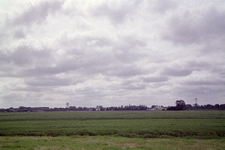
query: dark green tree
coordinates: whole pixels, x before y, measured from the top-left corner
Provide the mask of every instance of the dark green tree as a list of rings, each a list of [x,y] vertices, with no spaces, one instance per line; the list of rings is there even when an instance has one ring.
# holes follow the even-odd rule
[[[176,109],[179,110],[185,110],[186,106],[185,108],[185,104],[184,100],[177,100],[176,103]]]

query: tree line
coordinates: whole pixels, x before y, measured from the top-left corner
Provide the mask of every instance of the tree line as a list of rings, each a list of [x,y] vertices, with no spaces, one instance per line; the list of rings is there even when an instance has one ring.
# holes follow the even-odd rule
[[[183,100],[177,100],[175,104],[176,104],[176,106],[172,106],[167,108],[167,110],[225,110],[225,104],[220,104],[222,105],[218,104],[213,105],[211,104],[204,105],[200,105],[194,104],[193,106],[190,104],[185,104],[185,101]]]
[[[58,108],[58,107],[53,108],[47,107],[28,107],[20,106],[19,108],[15,108],[11,107],[6,109],[0,109],[0,112],[37,112],[44,111],[48,112],[61,111],[135,111],[154,110],[164,110],[173,111],[192,110],[225,110],[225,104],[219,104],[211,105],[213,104],[201,105],[196,105],[198,104],[193,105],[189,104],[185,104],[185,101],[183,100],[178,100],[175,102],[176,106],[163,107],[163,106],[152,105],[151,107],[147,107],[146,105],[141,105],[135,106],[137,105],[120,106],[114,107],[115,106],[108,107],[104,107],[100,105],[95,107],[79,107],[73,106],[62,108],[63,107]]]
[[[32,112],[49,111],[125,111],[127,110],[132,111],[137,111],[146,110],[149,108],[145,105],[137,105],[139,106],[131,105],[127,106],[109,107],[104,107],[100,105],[101,106],[93,107],[79,107],[73,106],[62,108],[63,107],[57,108],[58,107],[53,108],[45,107],[28,107],[20,106],[19,108],[15,108],[11,107],[6,109],[0,109],[0,112]]]

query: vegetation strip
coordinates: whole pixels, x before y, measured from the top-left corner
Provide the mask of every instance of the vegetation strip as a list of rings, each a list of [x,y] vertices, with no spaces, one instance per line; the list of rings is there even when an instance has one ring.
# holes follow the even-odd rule
[[[148,112],[144,111],[140,112],[97,112],[93,113],[89,112],[65,112],[21,113],[6,113],[0,114],[0,136],[78,136],[76,135],[85,136],[97,136],[99,135],[104,136],[109,135],[113,136],[147,138],[189,137],[200,138],[220,138],[225,137],[225,120],[224,111],[191,111],[169,112],[164,111],[154,112]]]
[[[152,138],[154,139],[132,138],[117,137],[107,136],[97,136],[93,137],[87,136],[72,136],[68,137],[64,136],[54,137],[48,137],[44,136],[40,137],[38,136],[32,137],[28,137],[24,136],[22,137],[0,137],[0,150],[16,149],[31,150],[29,149],[40,150],[46,150],[50,149],[59,150],[91,150],[89,149],[96,150],[128,150],[132,149],[136,150],[143,149],[160,150],[158,149],[167,150],[174,150],[178,149],[187,150],[195,150],[218,149],[224,149],[225,145],[225,138],[219,139],[197,139],[175,138],[162,138],[158,139]]]

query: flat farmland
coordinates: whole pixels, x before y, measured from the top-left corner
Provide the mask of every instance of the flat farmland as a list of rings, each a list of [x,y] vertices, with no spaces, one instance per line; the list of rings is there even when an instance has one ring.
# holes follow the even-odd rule
[[[138,138],[158,138],[179,137],[212,138],[220,138],[225,137],[225,111],[113,111],[109,112],[50,112],[28,113],[0,113],[0,136],[76,136],[114,136]]]
[[[175,150],[182,149],[203,150],[207,149],[214,150],[225,149],[225,111],[122,111],[112,111],[110,112],[49,112],[27,113],[0,113],[0,149],[7,150],[11,149],[30,150],[62,150],[60,149],[75,150],[101,150],[105,149],[112,150],[118,150],[123,149],[128,150],[132,149],[136,150],[140,149],[163,150]]]
[[[24,150],[225,150],[225,139],[207,139],[173,138],[128,138],[124,137],[104,136],[60,136],[56,137],[42,136],[18,136],[14,137],[0,137],[0,150],[9,150],[13,149]]]

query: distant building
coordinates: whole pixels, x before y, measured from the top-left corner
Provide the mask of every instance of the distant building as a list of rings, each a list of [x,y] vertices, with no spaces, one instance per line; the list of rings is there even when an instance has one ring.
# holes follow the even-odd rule
[[[93,108],[88,108],[87,111],[93,111]]]
[[[102,105],[97,105],[96,107],[96,111],[100,111],[101,109],[102,107],[103,109]]]
[[[146,109],[149,110],[159,110],[160,108],[160,110],[164,107],[160,105],[152,105],[151,109]]]

